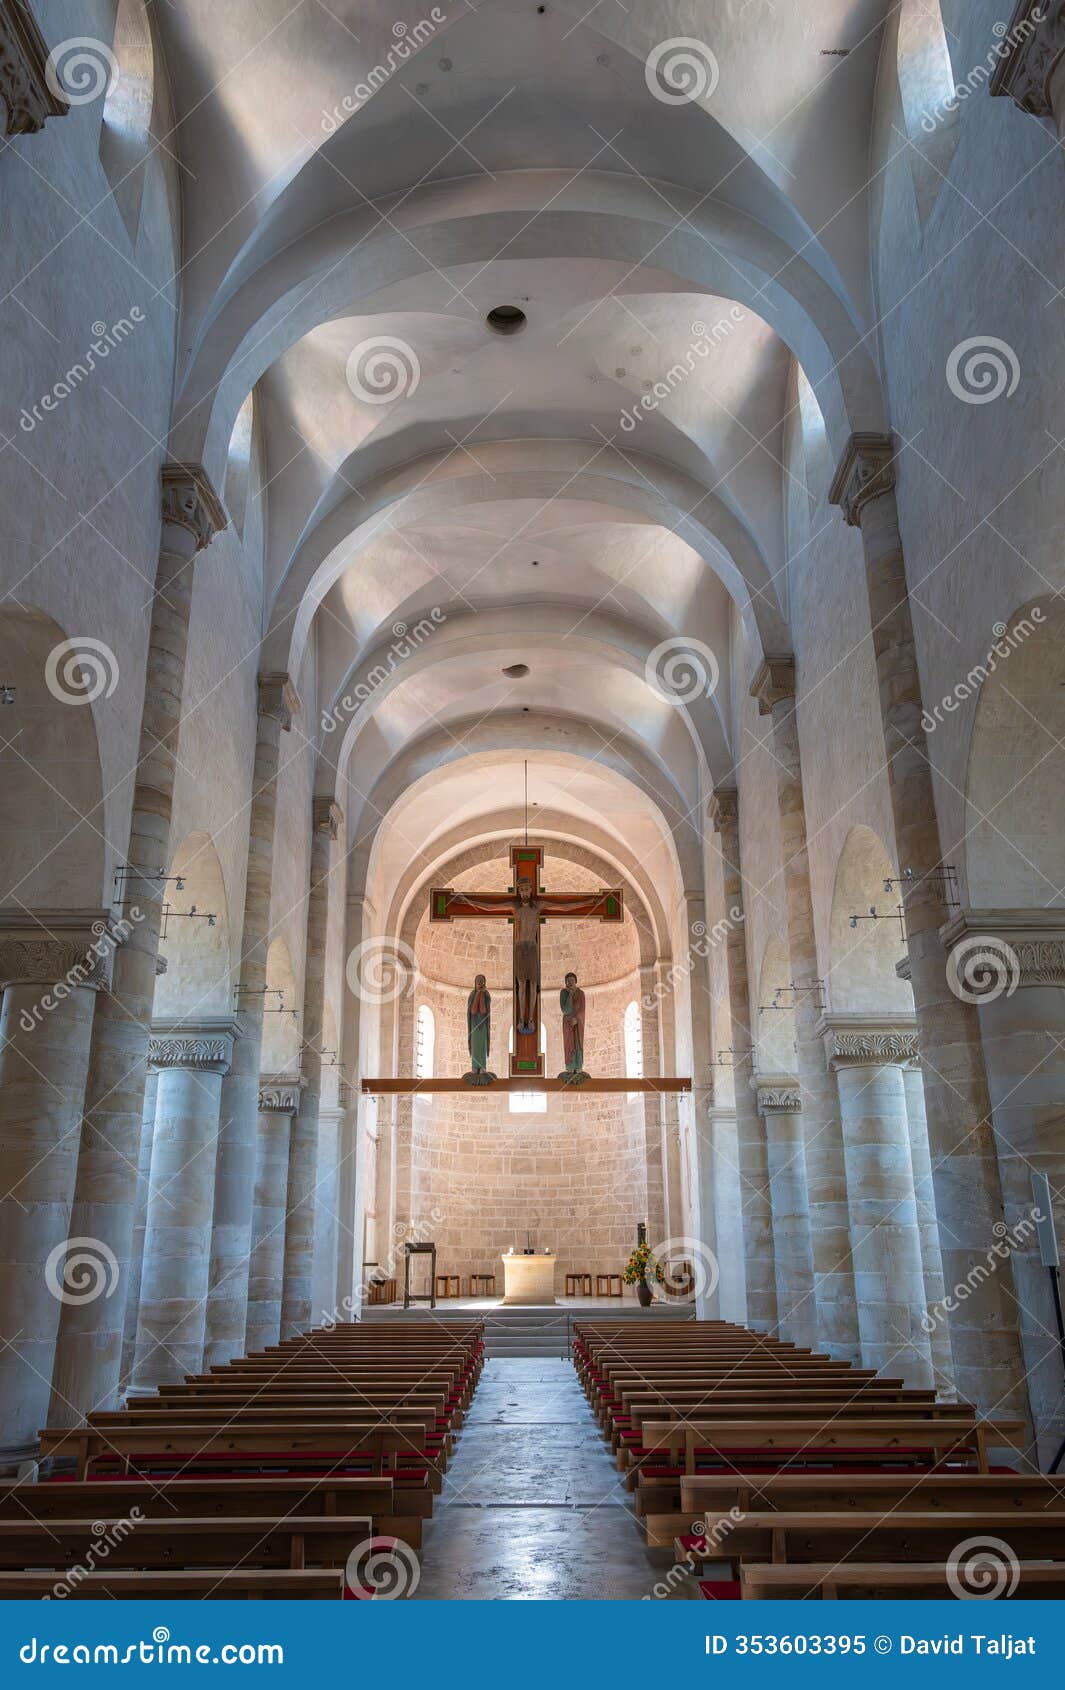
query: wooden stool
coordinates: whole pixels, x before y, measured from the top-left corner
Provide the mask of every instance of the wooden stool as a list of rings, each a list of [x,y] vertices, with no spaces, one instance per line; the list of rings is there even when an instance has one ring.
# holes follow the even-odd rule
[[[565,1274],[565,1288],[564,1295],[569,1296],[585,1295],[590,1297],[592,1293],[592,1275],[587,1272],[577,1272]]]
[[[494,1273],[470,1273],[469,1278],[469,1294],[471,1298],[478,1296],[496,1296],[496,1277]]]
[[[457,1298],[461,1296],[461,1284],[460,1275],[436,1275],[435,1283],[437,1299],[444,1299]]]
[[[396,1300],[397,1288],[397,1281],[393,1278],[386,1278],[382,1280],[372,1279],[369,1285],[369,1295],[368,1300],[371,1305],[390,1304]]]
[[[622,1297],[622,1279],[619,1273],[596,1274],[596,1297]]]

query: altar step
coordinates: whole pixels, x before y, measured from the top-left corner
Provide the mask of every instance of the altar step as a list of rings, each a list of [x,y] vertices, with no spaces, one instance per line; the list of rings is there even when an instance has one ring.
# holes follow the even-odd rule
[[[632,1300],[604,1299],[567,1299],[554,1305],[504,1306],[501,1302],[482,1299],[456,1299],[438,1303],[431,1315],[426,1304],[419,1304],[404,1312],[402,1304],[366,1306],[362,1319],[390,1321],[431,1318],[440,1322],[468,1320],[472,1313],[485,1320],[486,1356],[493,1357],[561,1358],[568,1356],[573,1322],[598,1318],[614,1321],[637,1322],[685,1321],[696,1318],[693,1303],[657,1303],[645,1310]]]

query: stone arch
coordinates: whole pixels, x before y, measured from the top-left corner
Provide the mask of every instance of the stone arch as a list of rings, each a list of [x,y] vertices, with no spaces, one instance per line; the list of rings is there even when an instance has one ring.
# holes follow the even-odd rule
[[[494,647],[513,647],[515,635],[515,610],[509,607],[495,607],[447,618],[436,625],[425,617],[426,637],[417,638],[418,625],[408,633],[398,658],[396,637],[353,662],[323,718],[323,732],[342,734],[335,767],[345,770],[359,734],[377,706],[398,686],[437,663]],[[564,604],[536,606],[535,616],[523,616],[521,642],[524,651],[551,650],[562,637],[570,648],[596,656],[603,653],[631,674],[654,674],[653,657],[661,642],[654,632],[622,619]],[[709,770],[727,767],[728,731],[722,705],[723,686],[717,686],[711,695],[675,704]]]
[[[160,940],[160,954],[166,963],[166,971],[157,979],[152,1018],[169,1021],[183,1019],[194,1022],[208,1016],[224,1016],[233,1013],[233,980],[228,909],[222,865],[212,839],[205,831],[191,831],[172,854],[164,902],[169,906],[165,937]]]
[[[691,806],[651,759],[619,735],[608,746],[585,725],[568,718],[497,713],[488,721],[454,722],[446,731],[430,734],[402,750],[378,779],[361,807],[349,804],[349,887],[354,890],[366,888],[374,843],[391,810],[440,769],[465,757],[492,755],[501,763],[518,750],[549,750],[556,760],[575,764],[594,759],[599,769],[637,787],[657,813],[663,837],[669,840],[676,855],[678,882],[687,889],[702,889],[701,833],[691,818]]]
[[[566,497],[598,510],[605,520],[658,525],[676,534],[701,555],[739,605],[751,614],[766,652],[790,646],[774,572],[744,522],[722,493],[643,454],[600,447],[591,452],[585,440],[522,442],[519,460],[513,442],[485,443],[475,464],[456,454],[442,452],[420,457],[360,480],[358,493],[349,493],[350,479],[342,479],[344,497],[325,496],[311,517],[271,605],[264,660],[296,672],[318,604],[333,583],[383,530],[436,519],[457,508],[520,498],[546,502]]]
[[[260,1065],[262,1074],[295,1076],[299,1071],[300,1045],[299,1022],[299,996],[289,947],[283,937],[276,937],[269,945],[266,962],[266,990]]]
[[[203,462],[213,481],[218,481],[236,413],[256,381],[287,348],[317,325],[348,314],[392,283],[457,265],[490,263],[504,248],[510,257],[610,258],[644,266],[649,252],[670,282],[737,302],[767,318],[800,359],[821,398],[838,453],[852,430],[883,431],[884,416],[878,376],[849,308],[801,248],[726,202],[691,196],[690,231],[677,224],[675,210],[650,188],[585,171],[579,180],[549,172],[502,172],[486,190],[479,185],[428,184],[405,198],[397,225],[371,239],[380,219],[375,207],[363,207],[332,217],[256,265],[250,254],[233,271],[242,278],[204,328],[175,408],[173,456]],[[536,228],[522,232],[532,216]]]
[[[1061,872],[1061,842],[1065,832],[1065,611],[1058,600],[1033,602],[1015,613],[983,662],[971,671],[966,683],[980,686],[969,752],[966,804],[966,875],[968,902],[975,909],[1045,907],[1065,904]]]
[[[112,902],[112,888],[104,885],[106,862],[101,762],[94,714],[96,698],[106,698],[119,680],[113,652],[96,640],[67,640],[58,624],[42,611],[19,604],[0,609],[0,687],[7,702],[0,702],[0,787],[9,824],[0,830],[0,904],[15,904],[31,909],[98,909]]]
[[[896,871],[878,834],[861,824],[848,832],[836,868],[830,922],[830,959],[827,997],[833,1011],[850,1013],[913,1012],[913,998],[909,985],[896,974],[896,966],[906,954],[906,941],[900,921],[892,918],[902,898],[897,886],[887,889],[886,882],[896,877]],[[853,927],[851,918],[868,916],[874,908],[883,919],[858,919]]]

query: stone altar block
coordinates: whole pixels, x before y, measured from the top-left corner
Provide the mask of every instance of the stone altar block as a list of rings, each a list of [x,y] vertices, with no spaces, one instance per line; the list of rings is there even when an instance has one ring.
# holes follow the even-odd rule
[[[553,1304],[555,1300],[555,1277],[556,1257],[552,1254],[509,1254],[503,1256],[505,1294],[503,1300],[505,1305]]]

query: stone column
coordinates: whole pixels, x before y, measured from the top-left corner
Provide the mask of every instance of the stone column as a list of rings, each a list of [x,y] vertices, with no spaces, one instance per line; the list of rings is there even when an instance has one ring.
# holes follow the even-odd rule
[[[367,1205],[366,1178],[368,1122],[377,1118],[377,1099],[361,1097],[359,1083],[363,1068],[361,998],[349,985],[344,993],[342,1042],[343,1084],[349,1088],[345,1115],[341,1131],[340,1179],[341,1199],[338,1245],[338,1306],[350,1306],[350,1318],[358,1318],[362,1297],[365,1210]],[[345,912],[345,957],[351,956],[372,926],[372,907],[362,894],[348,891]],[[384,1229],[379,1227],[376,1247],[379,1251]],[[376,1208],[376,1183],[373,1196]]]
[[[253,1196],[253,1241],[249,1276],[246,1345],[248,1353],[259,1351],[279,1342],[283,1285],[290,1132],[293,1118],[299,1106],[301,1080],[297,1077],[276,1076],[264,1079],[259,1094],[258,1134]]]
[[[1016,0],[1010,26],[996,49],[998,62],[989,83],[990,94],[1012,98],[1024,113],[1054,122],[1060,142],[1065,142],[1065,0]]]
[[[797,1080],[790,1076],[754,1076],[757,1111],[763,1119],[767,1148],[774,1248],[779,1333],[782,1338],[809,1349],[817,1349],[817,1325],[803,1129],[803,1101]]]
[[[671,1237],[682,1235],[684,1230],[683,1209],[681,1194],[681,1160],[679,1122],[676,1094],[666,1094],[658,1100],[662,1133],[662,1164],[664,1175],[664,1211],[667,1234]],[[676,1071],[676,1044],[675,1005],[670,963],[657,958],[650,975],[648,989],[657,1006],[657,1011],[645,1017],[645,1029],[649,1018],[653,1025],[661,1066],[660,1070]]]
[[[127,1294],[125,1302],[121,1383],[128,1383],[131,1378],[134,1358],[139,1307],[145,1231],[158,1084],[158,1071],[150,1067],[146,1080],[137,1170],[137,1178]]]
[[[673,1236],[668,1203],[667,1141],[662,1096],[648,1093],[638,1100],[643,1125],[647,1187],[646,1214],[650,1237],[667,1239]],[[638,1002],[644,1075],[660,1075],[664,1073],[654,964],[641,964],[638,969]]]
[[[827,1057],[836,1074],[842,1114],[851,1223],[851,1235],[863,1364],[889,1375],[900,1375],[908,1386],[927,1388],[933,1383],[924,1276],[912,1166],[903,1066],[916,1052],[916,1034],[902,1022],[851,1014],[826,1016],[821,1023]]]
[[[772,716],[771,751],[776,768],[789,953],[792,966],[796,1059],[801,1096],[818,1345],[834,1358],[855,1361],[859,1352],[859,1330],[849,1240],[849,1218],[842,1129],[836,1095],[817,1028],[823,997],[818,971],[797,711],[794,657],[787,654],[770,657],[762,664],[750,689],[762,715]]]
[[[223,1085],[214,1196],[205,1356],[207,1366],[225,1362],[244,1353],[250,1255],[252,1246],[252,1216],[266,968],[269,934],[278,773],[281,733],[289,731],[300,702],[288,675],[258,676],[258,718],[249,819],[249,837],[236,1020],[238,1032],[231,1069]]]
[[[211,1017],[201,1021],[157,1025],[150,1047],[150,1061],[159,1070],[134,1367],[134,1384],[138,1387],[181,1382],[186,1373],[200,1372],[203,1364],[215,1166],[222,1078],[229,1068],[237,1026],[231,1018]]]
[[[313,1267],[312,1282],[312,1325],[320,1324],[327,1317],[350,1319],[348,1312],[337,1308],[337,1272],[340,1139],[345,1111],[338,1105],[319,1104],[318,1137],[315,1191]]]
[[[948,1400],[956,1397],[946,1309],[944,1301],[945,1291],[926,1118],[923,1080],[918,1057],[904,1063],[902,1069],[905,1094],[918,1229],[923,1272],[928,1335],[936,1390],[939,1396]]]
[[[338,806],[328,797],[313,800],[310,881],[308,896],[303,1022],[304,1045],[300,1067],[305,1081],[299,1108],[293,1121],[290,1146],[282,1323],[282,1338],[307,1330],[312,1322],[312,1288],[320,1094],[326,948],[332,848],[344,819]]]
[[[71,1231],[80,1127],[97,990],[103,985],[110,946],[107,912],[3,910],[0,914],[0,1328],[5,1343],[0,1347],[0,1466],[6,1468],[36,1450],[38,1432],[47,1422],[61,1310],[72,1301],[94,1304],[116,1294],[121,1267],[101,1240]]]
[[[950,947],[948,962],[956,988],[975,1004],[981,1027],[997,1143],[1005,1211],[996,1235],[985,1240],[985,1256],[995,1278],[1006,1268],[1012,1271],[1019,1305],[1021,1334],[1040,1458],[1045,1467],[1065,1437],[1060,1354],[1053,1342],[1056,1323],[1048,1271],[1042,1264],[1033,1221],[1032,1172],[1045,1173],[1050,1183],[1058,1239],[1065,1248],[1065,909],[1055,908],[963,909],[954,915],[942,934]]]
[[[708,1110],[713,1155],[716,1234],[720,1261],[720,1318],[743,1325],[747,1324],[743,1221],[736,1113],[735,1107],[714,1104]]]
[[[862,434],[851,437],[830,491],[830,500],[841,505],[847,522],[861,528],[899,871],[910,878],[904,889],[904,913],[946,1286],[962,1284],[985,1259],[988,1239],[1004,1213],[977,1011],[950,989],[940,929],[948,918],[933,781],[922,722],[923,706],[895,497],[894,444],[890,436]],[[955,1376],[960,1397],[1000,1416],[1029,1414],[1012,1271],[1008,1262],[951,1314],[950,1333]]]
[[[228,520],[201,466],[169,463],[162,467],[162,530],[152,606],[139,743],[131,811],[128,859],[120,879],[122,944],[115,954],[109,991],[100,994],[94,1026],[71,1228],[98,1239],[120,1264],[119,1286],[113,1297],[86,1304],[64,1305],[55,1364],[65,1423],[76,1423],[92,1410],[113,1404],[119,1383],[149,1039],[159,952],[159,932],[171,846],[170,827],[196,557]]]
[[[705,898],[701,893],[684,893],[685,926],[692,1026],[692,1091],[690,1099],[680,1094],[681,1109],[686,1112],[692,1163],[691,1168],[693,1228],[697,1234],[692,1246],[699,1244],[717,1260],[717,1247],[712,1180],[712,1143],[709,1131],[708,1109],[713,1097],[712,1084],[714,1070],[712,1005],[708,963],[709,942]],[[718,1318],[718,1287],[711,1274],[697,1274],[696,1316],[701,1319]]]
[[[748,1319],[752,1329],[761,1332],[777,1331],[777,1302],[772,1210],[765,1125],[756,1108],[753,1072],[753,1037],[749,1002],[743,884],[739,836],[738,795],[734,789],[717,788],[709,806],[709,818],[718,836],[724,887],[725,918],[727,922],[727,962],[738,1157],[745,1252],[745,1271]]]

